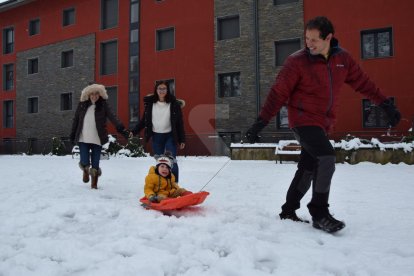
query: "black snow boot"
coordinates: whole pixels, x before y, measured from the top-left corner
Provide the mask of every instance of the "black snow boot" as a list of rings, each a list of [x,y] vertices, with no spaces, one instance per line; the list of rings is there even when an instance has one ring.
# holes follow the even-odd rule
[[[287,219],[290,220],[297,222],[309,223],[309,221],[298,217],[294,211],[292,212],[284,212],[283,210],[283,212],[279,214],[280,219],[283,220]]]
[[[344,228],[345,227],[345,223],[334,218],[331,214],[327,213],[327,214],[319,218],[313,218],[313,227],[329,233],[333,233],[338,231]]]

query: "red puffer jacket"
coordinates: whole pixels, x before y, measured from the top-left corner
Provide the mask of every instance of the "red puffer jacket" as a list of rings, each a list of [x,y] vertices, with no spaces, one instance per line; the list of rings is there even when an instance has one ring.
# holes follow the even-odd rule
[[[386,98],[371,80],[367,76],[353,59],[348,52],[338,47],[338,42],[334,37],[331,41],[331,53],[328,61],[322,55],[311,55],[307,48],[301,50],[289,56],[270,90],[265,103],[261,111],[260,116],[265,122],[269,122],[272,117],[276,114],[283,105],[287,105],[288,109],[289,126],[292,128],[302,126],[320,126],[328,132],[331,130],[336,120],[336,112],[340,93],[343,83],[347,83],[356,91],[361,93],[376,104],[382,103]]]

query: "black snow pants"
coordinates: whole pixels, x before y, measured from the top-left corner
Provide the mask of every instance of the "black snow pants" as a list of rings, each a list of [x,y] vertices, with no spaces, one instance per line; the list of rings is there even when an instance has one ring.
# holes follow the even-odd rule
[[[320,218],[329,213],[328,204],[331,180],[335,170],[335,164],[336,158],[334,149],[329,140],[326,133],[322,128],[315,126],[305,126],[294,128],[293,130],[295,137],[299,142],[302,148],[297,170],[286,195],[286,202],[282,207],[282,212],[288,213],[293,212],[300,208],[300,201],[309,189],[312,182],[312,198],[308,205],[309,212],[313,218]]]

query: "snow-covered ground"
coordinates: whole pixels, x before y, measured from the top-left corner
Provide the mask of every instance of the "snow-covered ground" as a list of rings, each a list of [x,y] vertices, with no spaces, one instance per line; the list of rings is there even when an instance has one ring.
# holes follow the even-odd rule
[[[347,275],[360,276],[373,275],[414,276],[414,167],[405,164],[385,165],[362,163],[356,165],[338,164],[334,176],[331,195],[331,210],[338,219],[343,219],[348,226],[334,236],[315,229],[309,224],[278,220],[278,216],[286,191],[296,168],[296,164],[278,164],[268,161],[231,161],[223,157],[198,157],[179,158],[181,186],[197,192],[222,168],[206,187],[211,194],[200,207],[178,213],[174,216],[165,216],[158,212],[145,210],[139,206],[138,200],[143,194],[143,182],[149,166],[153,164],[153,158],[113,158],[101,162],[103,173],[99,183],[99,190],[91,190],[89,185],[82,183],[78,160],[70,157],[42,156],[0,156],[0,275],[60,275],[190,275],[234,276],[279,275]],[[309,199],[307,194],[298,215],[310,219],[305,205]]]

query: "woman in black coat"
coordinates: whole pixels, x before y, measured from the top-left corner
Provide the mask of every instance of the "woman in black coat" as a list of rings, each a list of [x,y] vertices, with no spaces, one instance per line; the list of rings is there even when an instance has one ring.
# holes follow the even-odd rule
[[[185,135],[183,119],[181,108],[184,106],[184,101],[176,99],[171,93],[169,89],[168,83],[164,81],[161,81],[156,83],[153,94],[144,97],[144,113],[138,125],[132,130],[132,134],[135,135],[145,128],[145,140],[147,143],[152,136],[152,149],[154,155],[160,155],[166,152],[171,152],[172,157],[176,158],[177,150],[177,144],[181,150],[185,148]],[[179,173],[178,165],[175,160],[172,171],[178,183]]]
[[[99,164],[102,145],[108,142],[108,134],[106,124],[108,119],[115,125],[118,132],[127,137],[128,133],[124,126],[115,115],[112,111],[107,102],[108,97],[107,92],[104,86],[99,84],[93,84],[84,88],[81,94],[80,100],[73,119],[72,128],[70,137],[72,144],[78,143],[80,154],[80,160],[79,165],[83,173],[83,180],[85,183],[89,182],[89,174],[92,178],[91,189],[97,189],[98,178],[102,173]]]

